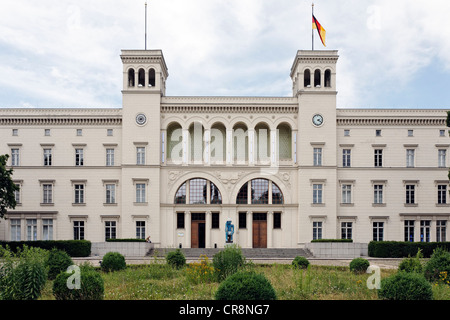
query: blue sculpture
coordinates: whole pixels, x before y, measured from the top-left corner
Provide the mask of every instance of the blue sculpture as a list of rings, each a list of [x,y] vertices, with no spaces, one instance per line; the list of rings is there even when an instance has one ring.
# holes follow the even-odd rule
[[[232,222],[231,219],[228,219],[226,222],[225,230],[226,238],[226,243],[233,243],[234,225],[230,222]]]

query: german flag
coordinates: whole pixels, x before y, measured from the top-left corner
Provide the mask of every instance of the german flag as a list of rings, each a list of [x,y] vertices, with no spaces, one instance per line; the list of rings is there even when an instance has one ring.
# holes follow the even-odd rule
[[[317,29],[321,40],[324,46],[326,47],[325,43],[326,31],[321,25],[318,21],[313,14],[312,19],[312,27],[313,29]]]

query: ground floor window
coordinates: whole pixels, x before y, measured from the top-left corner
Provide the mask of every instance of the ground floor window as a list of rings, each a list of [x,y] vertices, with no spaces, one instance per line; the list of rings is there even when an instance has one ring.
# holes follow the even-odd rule
[[[105,240],[111,239],[115,239],[116,237],[116,221],[105,221]]]
[[[423,242],[430,242],[430,225],[431,221],[427,220],[421,220],[420,223],[420,241]]]
[[[136,238],[139,239],[143,239],[147,238],[145,236],[146,230],[145,221],[136,221]]]
[[[436,221],[436,241],[439,242],[445,242],[446,240],[446,221],[444,220],[440,220]]]
[[[37,239],[37,219],[28,219],[26,220],[27,232],[27,240],[30,241],[36,241]]]
[[[414,220],[405,220],[404,225],[404,241],[409,242],[413,242],[414,240]]]
[[[373,222],[373,241],[383,241],[384,237],[384,223],[382,222]]]
[[[85,232],[85,226],[84,221],[73,221],[73,228],[74,240],[84,240]]]
[[[42,224],[43,236],[43,240],[53,240],[53,220],[51,219],[44,219],[42,220],[43,226]]]
[[[247,227],[247,225],[246,212],[239,212],[239,229],[246,229]]]
[[[19,219],[11,219],[10,222],[10,227],[11,241],[21,241],[21,220]]]
[[[321,225],[324,224],[320,221],[317,221],[313,222],[313,240],[318,240],[322,239],[322,230],[323,226]]]
[[[185,216],[184,212],[177,212],[177,228],[180,229],[184,229],[185,227]]]
[[[352,222],[342,222],[341,225],[341,239],[352,239]]]

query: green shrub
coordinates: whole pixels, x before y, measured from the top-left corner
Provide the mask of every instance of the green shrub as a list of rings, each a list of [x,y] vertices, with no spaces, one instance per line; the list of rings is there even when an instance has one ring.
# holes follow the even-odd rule
[[[423,266],[421,260],[420,260],[423,256],[422,257],[421,249],[419,249],[416,256],[414,257],[409,257],[402,260],[399,265],[398,270],[400,271],[411,272],[422,273],[423,271]]]
[[[91,252],[91,242],[86,240],[46,240],[44,241],[13,241],[9,242],[5,241],[0,241],[0,246],[4,246],[8,245],[12,252],[16,252],[22,248],[25,244],[28,247],[36,247],[41,248],[46,250],[50,250],[54,248],[64,251],[71,257],[86,257],[90,256]]]
[[[445,250],[450,250],[450,242],[412,242],[390,241],[370,241],[368,247],[368,253],[370,257],[389,258],[405,258],[410,256],[414,256],[417,252],[419,248],[425,258],[429,258],[437,247],[441,247],[447,249]]]
[[[445,273],[450,274],[450,253],[443,248],[438,247],[434,251],[427,263],[425,264],[424,271],[425,278],[430,281],[438,281],[441,273]]]
[[[60,273],[53,282],[53,294],[56,300],[103,300],[104,294],[104,282],[99,272],[98,272],[91,266],[87,264],[79,266],[79,288],[76,287],[77,283],[73,279],[69,279],[70,277],[75,276],[77,271]],[[72,284],[72,288],[70,288],[68,284]]]
[[[297,268],[306,269],[309,265],[310,263],[307,258],[299,256],[296,256],[292,262],[292,265]]]
[[[213,267],[214,267],[217,279],[219,282],[224,280],[229,276],[237,272],[245,263],[245,258],[242,253],[241,249],[236,245],[231,245],[233,246],[228,246],[214,255],[213,258]]]
[[[29,248],[25,245],[23,249],[19,249],[16,253],[11,252],[9,248],[2,249],[2,263],[0,266],[0,300],[35,300],[40,297],[43,288],[47,279],[45,264],[47,258],[48,252],[39,248]]]
[[[102,260],[101,263],[101,269],[106,272],[122,270],[126,268],[126,263],[125,259],[123,255],[117,252],[109,252],[104,255]]]
[[[422,274],[401,271],[389,277],[381,280],[381,288],[378,292],[378,297],[385,300],[432,300],[433,296],[431,284],[428,282]]]
[[[266,279],[264,275],[250,272],[239,271],[225,279],[220,285],[215,295],[215,300],[276,300],[276,293],[270,282]]]
[[[46,266],[48,270],[48,279],[52,279],[51,280],[55,279],[58,274],[63,271],[66,271],[69,266],[74,264],[73,263],[73,262],[69,255],[64,251],[59,250],[55,248],[50,251],[48,258],[46,262]]]
[[[180,249],[177,249],[174,251],[169,252],[166,256],[166,260],[169,265],[177,269],[180,269],[185,266],[186,262],[186,259],[184,255],[181,251]]]
[[[367,269],[370,265],[369,261],[363,258],[356,258],[351,261],[349,266],[351,271],[355,273],[365,273]]]

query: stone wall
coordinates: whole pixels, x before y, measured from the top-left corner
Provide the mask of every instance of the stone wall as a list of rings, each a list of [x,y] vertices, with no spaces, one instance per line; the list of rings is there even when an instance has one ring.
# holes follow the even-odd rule
[[[359,257],[368,257],[368,243],[356,243],[334,242],[312,242],[305,245],[306,250],[308,248],[315,258],[347,258],[351,259]]]
[[[151,248],[153,248],[154,244],[145,242],[93,242],[91,249],[91,256],[96,256],[103,257],[106,253],[111,252],[118,252],[126,257],[144,257]]]

